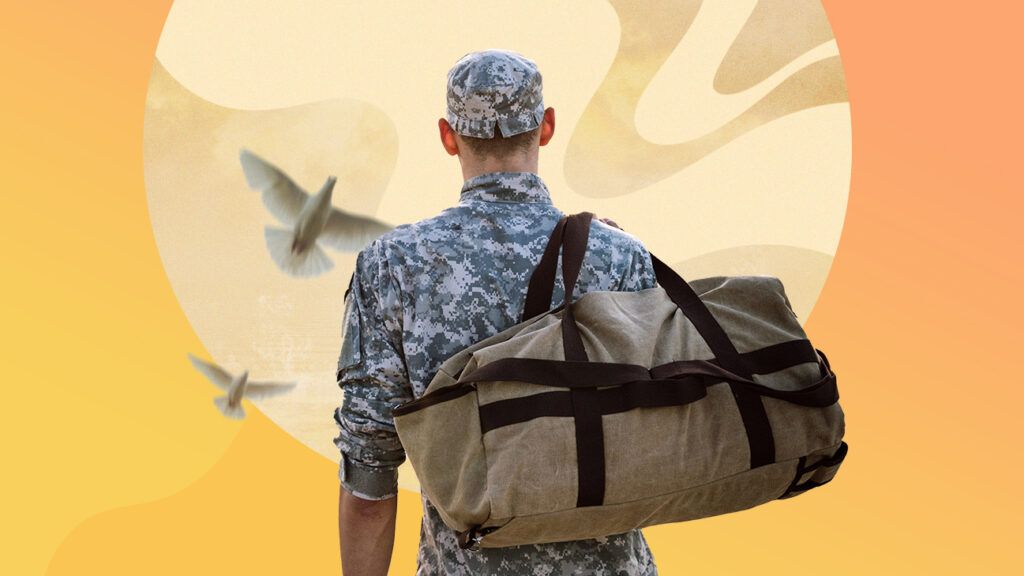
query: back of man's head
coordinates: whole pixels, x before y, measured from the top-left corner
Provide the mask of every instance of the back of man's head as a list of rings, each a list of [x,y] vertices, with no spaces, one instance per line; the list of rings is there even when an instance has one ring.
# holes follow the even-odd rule
[[[485,50],[464,55],[448,72],[446,119],[469,152],[478,158],[494,157],[501,158],[513,155],[528,153],[539,145],[539,134],[545,111],[542,92],[542,77],[535,63],[518,53],[506,50]]]

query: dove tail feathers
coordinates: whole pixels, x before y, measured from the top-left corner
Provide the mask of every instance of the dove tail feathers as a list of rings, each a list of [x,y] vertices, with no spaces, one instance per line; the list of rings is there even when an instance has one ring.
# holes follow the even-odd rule
[[[267,247],[272,258],[279,268],[290,275],[306,277],[319,275],[332,269],[334,263],[319,246],[314,244],[302,252],[297,254],[293,253],[291,248],[295,237],[293,231],[279,228],[266,227],[265,232]]]
[[[214,398],[214,403],[221,412],[227,417],[237,419],[241,419],[245,416],[245,412],[240,403],[236,408],[229,405],[227,396],[222,396],[220,397]]]

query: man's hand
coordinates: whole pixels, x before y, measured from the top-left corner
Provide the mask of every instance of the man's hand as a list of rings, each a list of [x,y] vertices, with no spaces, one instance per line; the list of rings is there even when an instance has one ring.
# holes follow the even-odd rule
[[[615,223],[615,222],[608,218],[596,218],[599,220],[609,225],[619,229],[623,229]]]
[[[339,529],[342,571],[343,575],[356,576],[386,576],[389,568],[394,542],[398,497],[381,500],[366,500],[353,495],[343,487],[339,485]]]

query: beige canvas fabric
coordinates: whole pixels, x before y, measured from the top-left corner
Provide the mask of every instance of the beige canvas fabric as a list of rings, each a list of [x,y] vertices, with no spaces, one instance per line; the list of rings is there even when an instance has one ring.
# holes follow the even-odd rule
[[[445,362],[423,396],[394,410],[396,428],[424,492],[450,527],[471,537],[483,548],[601,537],[651,525],[725,514],[805,492],[833,479],[846,452],[844,418],[830,367],[819,349],[782,369],[752,374],[749,388],[757,387],[774,443],[774,460],[752,467],[751,442],[738,401],[727,380],[702,376],[704,396],[674,405],[642,406],[600,416],[604,482],[599,501],[580,506],[581,482],[592,482],[592,477],[579,478],[577,421],[573,414],[542,415],[483,431],[483,418],[505,417],[517,402],[534,400],[532,409],[553,409],[552,391],[568,396],[569,388],[512,379],[472,381],[474,370],[511,358],[542,360],[552,371],[580,369],[581,363],[565,362],[562,319],[566,311],[562,305],[470,346]],[[572,310],[589,362],[635,365],[642,380],[670,362],[715,359],[710,348],[693,323],[661,285],[638,292],[588,292],[572,302]],[[778,279],[767,276],[708,277],[688,282],[741,355],[762,355],[782,347],[799,343],[812,350]],[[832,386],[834,395],[814,405],[799,404],[792,393],[820,389],[822,381]],[[652,379],[652,386],[675,386],[676,380]],[[632,384],[622,383],[593,389],[599,393]],[[577,378],[572,387],[589,386]]]

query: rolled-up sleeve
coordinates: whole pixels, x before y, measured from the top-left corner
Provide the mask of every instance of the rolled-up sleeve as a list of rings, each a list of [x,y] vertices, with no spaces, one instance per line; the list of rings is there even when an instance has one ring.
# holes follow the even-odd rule
[[[337,370],[337,382],[342,391],[342,403],[333,412],[339,435],[333,440],[340,452],[339,479],[343,487],[357,497],[373,500],[383,500],[397,495],[397,468],[405,459],[405,452],[396,433],[391,409],[413,398],[402,343],[402,314],[400,289],[391,269],[384,245],[377,238],[357,255],[356,265],[345,294],[345,306],[342,343]]]

